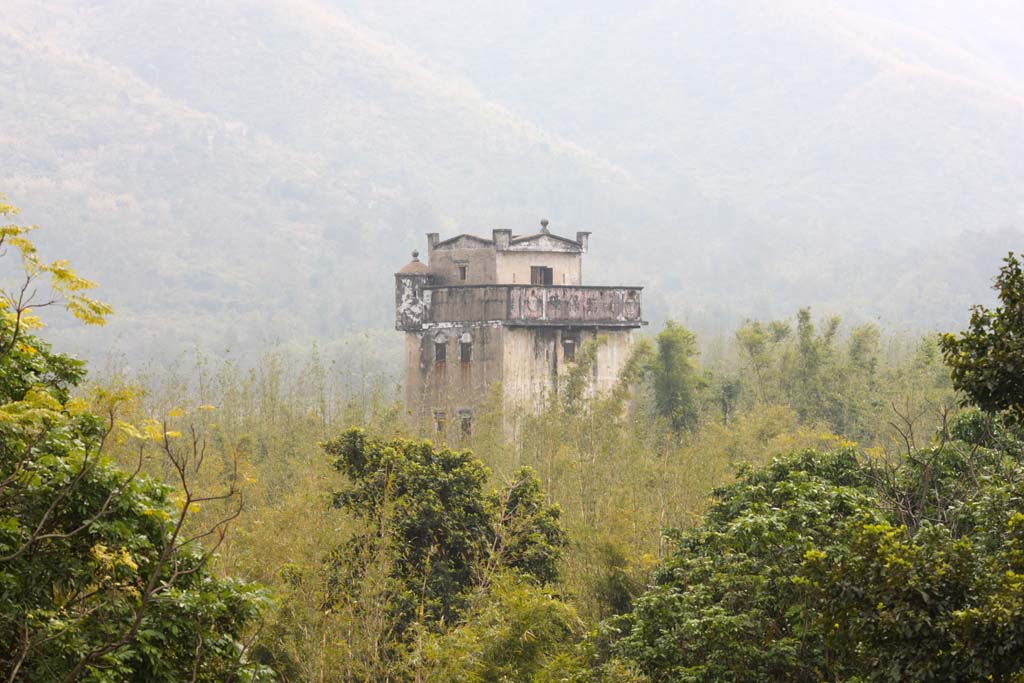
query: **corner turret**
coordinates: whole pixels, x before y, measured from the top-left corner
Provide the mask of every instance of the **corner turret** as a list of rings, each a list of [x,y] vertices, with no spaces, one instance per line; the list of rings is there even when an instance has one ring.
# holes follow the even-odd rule
[[[419,260],[419,252],[414,250],[412,254],[412,260],[395,274],[396,308],[396,329],[404,331],[418,330],[421,326],[429,303],[430,293],[423,290],[433,282],[428,266]]]

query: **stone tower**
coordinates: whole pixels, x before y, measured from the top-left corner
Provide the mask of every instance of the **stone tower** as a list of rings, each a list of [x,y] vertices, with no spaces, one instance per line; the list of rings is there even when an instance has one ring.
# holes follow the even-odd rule
[[[471,433],[475,413],[491,392],[500,390],[504,409],[517,408],[532,412],[542,407],[545,396],[558,391],[559,378],[575,361],[577,349],[588,340],[603,334],[608,340],[599,347],[593,378],[596,391],[611,388],[630,353],[634,330],[645,324],[641,317],[641,287],[582,285],[582,258],[588,249],[589,232],[577,232],[575,239],[550,234],[545,220],[539,233],[515,236],[509,229],[493,229],[491,240],[463,233],[442,241],[436,233],[428,234],[427,263],[423,263],[413,251],[413,260],[396,274],[396,329],[405,332],[405,405],[411,416],[443,436]]]

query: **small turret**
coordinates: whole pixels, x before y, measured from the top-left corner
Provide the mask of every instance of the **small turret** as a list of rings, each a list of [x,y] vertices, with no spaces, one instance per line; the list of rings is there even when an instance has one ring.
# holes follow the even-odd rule
[[[432,278],[428,266],[419,260],[419,252],[415,250],[412,253],[412,260],[395,274],[396,299],[396,330],[415,330],[421,327],[425,312],[429,306],[429,291],[424,293],[423,288],[431,283]]]

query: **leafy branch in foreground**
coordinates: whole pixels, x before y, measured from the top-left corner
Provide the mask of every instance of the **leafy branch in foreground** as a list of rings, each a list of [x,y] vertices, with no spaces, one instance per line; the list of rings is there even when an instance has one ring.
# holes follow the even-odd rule
[[[43,261],[29,236],[38,226],[25,226],[5,222],[13,219],[20,212],[16,207],[8,203],[4,195],[0,193],[0,221],[5,221],[0,227],[0,254],[5,255],[7,247],[14,247],[19,253],[23,272],[16,285],[0,289],[0,309],[10,325],[2,347],[9,350],[17,342],[22,329],[39,329],[43,323],[31,311],[62,303],[72,315],[86,324],[103,325],[112,311],[109,305],[90,297],[88,293],[96,287],[96,283],[79,276],[67,260]],[[48,291],[40,294],[39,285],[48,286]]]
[[[235,476],[220,491],[196,491],[194,486],[205,452],[202,436],[193,430],[186,441],[163,421],[151,420],[137,428],[118,419],[119,408],[133,398],[131,392],[117,391],[99,396],[103,417],[88,411],[86,402],[70,395],[86,374],[82,363],[51,351],[44,341],[25,332],[39,324],[29,310],[62,300],[70,311],[88,323],[101,324],[109,308],[82,295],[93,285],[77,277],[65,262],[42,264],[20,226],[1,226],[0,240],[20,250],[25,275],[17,289],[4,291],[4,315],[0,317],[0,519],[0,673],[5,681],[252,681],[265,678],[265,671],[248,663],[241,635],[268,602],[257,587],[213,576],[208,561],[240,508]],[[140,475],[143,459],[154,451],[171,466],[181,490],[176,501],[172,488]],[[111,442],[123,439],[136,455],[131,471],[119,470],[109,455]],[[212,521],[196,529],[192,514],[200,504],[222,507]],[[45,273],[57,299],[39,300],[33,284]],[[2,216],[14,215],[13,207],[0,203]]]

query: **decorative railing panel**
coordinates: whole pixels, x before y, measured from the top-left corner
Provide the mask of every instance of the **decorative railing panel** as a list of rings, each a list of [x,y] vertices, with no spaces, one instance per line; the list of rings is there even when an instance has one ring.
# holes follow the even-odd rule
[[[641,324],[641,289],[637,287],[582,287],[560,286],[509,286],[509,298],[508,321],[516,321],[554,324],[569,323],[600,324]]]

